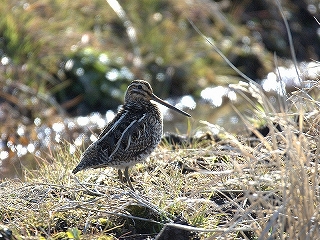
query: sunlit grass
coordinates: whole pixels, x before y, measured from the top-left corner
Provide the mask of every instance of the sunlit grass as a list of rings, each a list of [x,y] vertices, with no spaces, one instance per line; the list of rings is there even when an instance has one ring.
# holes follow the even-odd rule
[[[111,168],[82,171],[75,176],[71,172],[78,162],[83,148],[76,148],[76,152],[70,151],[71,142],[66,141],[52,146],[52,150],[38,157],[39,168],[35,170],[25,170],[25,181],[15,180],[3,180],[0,185],[0,221],[11,230],[17,239],[63,238],[84,239],[98,238],[103,239],[119,239],[121,235],[129,237],[141,234],[149,238],[159,239],[167,233],[174,239],[174,232],[180,230],[179,234],[195,233],[188,238],[201,239],[316,239],[320,238],[319,213],[320,204],[319,197],[319,106],[317,97],[309,96],[309,89],[299,89],[289,98],[285,97],[281,99],[282,107],[278,112],[260,89],[251,84],[239,85],[237,92],[253,110],[247,111],[245,115],[235,108],[242,120],[253,135],[249,136],[243,133],[236,136],[206,121],[202,121],[203,129],[188,129],[189,138],[182,138],[182,144],[172,144],[167,140],[153,153],[148,161],[134,166],[130,171],[135,193],[117,179],[117,171]],[[66,39],[73,39],[76,43],[82,35],[81,22],[90,27],[97,26],[87,14],[100,11],[102,17],[103,8],[93,5],[88,6],[87,11],[74,5],[83,15],[78,21],[79,28],[58,41],[51,41],[51,52],[44,48],[37,52],[38,45],[30,45],[30,35],[23,41],[25,30],[17,29],[18,21],[9,14],[7,20],[11,27],[13,41],[10,50],[14,52],[19,45],[24,48],[20,62],[29,52],[51,56],[42,63],[47,63],[52,56],[57,63],[60,55],[53,51],[69,48],[63,44]],[[32,4],[26,8],[27,14],[51,14],[51,8],[46,9],[47,5]],[[210,64],[210,71],[204,67],[209,65],[195,62],[194,79],[207,75],[214,75]],[[26,24],[30,28],[30,33],[36,40],[39,20],[34,19]],[[174,61],[170,47],[164,51],[160,47],[158,53],[164,52],[163,60],[167,62]],[[270,131],[267,136],[262,135],[254,125],[258,122],[268,126]],[[62,26],[72,28],[72,17],[79,16],[74,11]],[[31,82],[31,86],[43,92],[46,87],[44,83]],[[161,46],[157,35],[152,35],[152,45]],[[180,55],[184,56],[186,47],[186,41],[179,48]],[[65,12],[57,11],[62,20],[69,8],[64,8]],[[176,31],[179,25],[163,22]],[[166,41],[170,41],[160,28],[159,33]],[[53,39],[49,34],[41,46]],[[6,234],[6,229],[0,225],[0,234]],[[7,1],[3,8],[13,8]],[[319,91],[319,85],[314,85],[312,90]],[[279,123],[280,129],[276,127],[274,123]],[[29,59],[37,62],[37,57]],[[142,39],[149,44],[148,39]],[[35,75],[42,71],[35,71]],[[255,138],[254,145],[251,138]]]
[[[261,140],[254,146],[250,146],[243,135],[240,140],[220,128],[221,141],[216,142],[205,140],[203,142],[195,141],[184,146],[164,144],[155,151],[147,162],[138,164],[131,169],[131,175],[136,192],[132,192],[126,185],[122,185],[117,178],[117,171],[111,168],[82,171],[75,176],[70,172],[78,162],[82,149],[76,149],[75,154],[70,154],[70,143],[65,142],[56,147],[56,152],[48,153],[38,170],[26,170],[26,182],[10,180],[1,183],[1,221],[13,230],[15,235],[40,236],[54,236],[63,232],[69,235],[81,233],[82,240],[94,235],[107,234],[116,238],[123,234],[131,234],[144,233],[154,238],[161,229],[172,227],[180,229],[178,219],[182,219],[189,225],[183,225],[184,230],[197,232],[193,237],[213,239],[220,236],[230,239],[242,236],[251,239],[258,237],[291,238],[298,236],[316,238],[320,235],[317,220],[319,212],[319,173],[317,161],[319,140],[312,121],[304,122],[299,127],[291,118],[291,113],[287,115],[283,113],[277,116],[281,124],[282,132],[274,128],[267,137],[259,136]],[[209,132],[213,125],[206,123],[205,131]],[[311,104],[318,111],[315,102],[311,101],[304,104]],[[299,117],[305,118],[309,113],[304,113]],[[277,114],[273,113],[266,123]]]

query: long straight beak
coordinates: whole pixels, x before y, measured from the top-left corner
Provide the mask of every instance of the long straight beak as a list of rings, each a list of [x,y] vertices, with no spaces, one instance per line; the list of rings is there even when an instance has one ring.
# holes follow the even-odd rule
[[[151,99],[167,107],[180,113],[188,117],[191,117],[191,115],[175,107],[164,101],[155,95],[153,93]]]

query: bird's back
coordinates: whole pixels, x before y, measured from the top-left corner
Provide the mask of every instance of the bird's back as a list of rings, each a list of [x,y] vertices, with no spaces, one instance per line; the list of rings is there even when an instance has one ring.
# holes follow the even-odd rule
[[[157,146],[161,139],[162,133],[162,118],[159,110],[156,105],[155,105],[150,102],[146,102],[145,104],[137,106],[138,105],[124,105],[113,120],[108,124],[99,136],[97,141],[91,144],[82,155],[79,165],[72,171],[74,173],[87,168],[96,168],[108,166],[123,168],[145,160]]]

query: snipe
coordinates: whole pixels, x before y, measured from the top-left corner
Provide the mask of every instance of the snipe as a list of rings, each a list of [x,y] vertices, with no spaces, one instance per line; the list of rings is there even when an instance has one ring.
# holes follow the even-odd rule
[[[189,114],[165,102],[154,94],[152,88],[148,82],[141,80],[134,80],[128,87],[125,96],[124,104],[112,121],[108,123],[96,141],[89,146],[82,155],[79,163],[73,171],[74,174],[84,169],[91,168],[97,168],[110,166],[118,169],[120,181],[123,182],[122,172],[121,169],[125,168],[124,174],[130,188],[134,190],[129,177],[128,168],[133,165],[146,159],[158,145],[161,139],[163,126],[162,115],[157,105],[149,101],[153,100],[184,115],[191,117]]]

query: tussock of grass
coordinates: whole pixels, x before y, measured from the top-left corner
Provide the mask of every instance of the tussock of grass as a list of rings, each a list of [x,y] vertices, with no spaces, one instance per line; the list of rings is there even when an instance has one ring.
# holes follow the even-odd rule
[[[80,150],[73,154],[69,154],[69,143],[63,143],[57,153],[47,155],[50,162],[45,160],[43,165],[39,170],[26,172],[26,182],[14,181],[1,182],[0,221],[12,230],[14,236],[28,236],[36,239],[40,236],[62,239],[66,236],[83,239],[88,239],[100,236],[109,236],[109,239],[128,239],[139,236],[137,239],[165,239],[173,234],[184,235],[188,239],[209,239],[224,238],[265,239],[269,238],[290,239],[316,239],[320,237],[319,214],[319,187],[318,150],[319,142],[317,114],[306,112],[299,115],[300,122],[294,121],[297,101],[287,107],[291,114],[264,113],[265,122],[269,123],[270,134],[265,137],[257,134],[259,138],[253,146],[244,136],[238,138],[220,129],[220,141],[192,142],[184,147],[174,146],[164,144],[155,151],[146,163],[138,164],[130,170],[136,193],[118,181],[116,170],[112,169],[83,171],[74,176],[70,172],[79,160]],[[304,104],[314,111],[319,111],[316,101],[305,101]],[[216,127],[203,121],[207,132]],[[276,119],[281,124],[281,131],[271,123]],[[300,91],[296,93],[297,100],[304,93]]]

